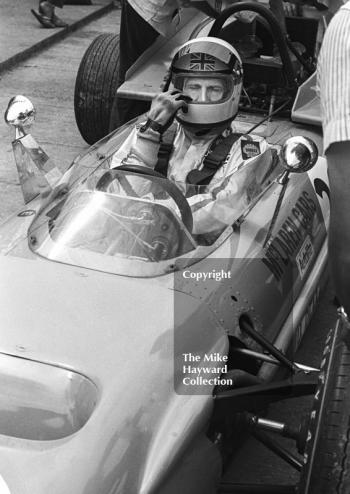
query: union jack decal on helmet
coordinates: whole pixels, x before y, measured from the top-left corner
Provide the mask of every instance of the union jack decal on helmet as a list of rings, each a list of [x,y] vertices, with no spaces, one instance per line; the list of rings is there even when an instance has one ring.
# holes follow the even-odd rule
[[[212,56],[204,53],[191,53],[190,58],[190,70],[210,71],[214,71],[215,69],[215,63],[216,59]]]

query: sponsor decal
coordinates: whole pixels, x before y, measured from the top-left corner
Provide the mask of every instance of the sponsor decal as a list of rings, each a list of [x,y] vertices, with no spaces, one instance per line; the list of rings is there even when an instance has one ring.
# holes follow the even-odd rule
[[[291,211],[291,214],[286,218],[281,227],[265,252],[265,256],[262,260],[273,275],[277,281],[279,281],[288,265],[292,262],[298,249],[301,257],[304,252],[300,246],[305,236],[305,232],[311,228],[316,211],[316,204],[305,190],[295,204]],[[300,258],[301,264],[307,270],[306,256],[304,261]],[[307,252],[311,255],[310,247]],[[311,257],[307,261],[310,262]]]
[[[35,215],[35,210],[29,209],[31,210],[24,210],[17,214],[19,215],[16,216],[21,217],[25,217]]]
[[[241,141],[241,151],[243,159],[244,160],[260,155],[260,146],[259,142],[251,140],[247,140],[243,139]]]
[[[296,261],[299,272],[301,279],[302,279],[308,267],[309,266],[314,254],[314,249],[311,240],[309,236],[307,236],[300,250],[297,254],[296,257]]]

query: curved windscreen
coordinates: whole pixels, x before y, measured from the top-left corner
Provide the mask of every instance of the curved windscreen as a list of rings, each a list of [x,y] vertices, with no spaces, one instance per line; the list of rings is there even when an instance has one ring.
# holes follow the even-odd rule
[[[191,211],[180,191],[177,197],[172,188],[168,191],[168,182],[165,178],[141,176],[143,175],[101,168],[81,183],[71,188],[63,186],[54,191],[51,199],[34,221],[29,231],[31,248],[37,253],[50,259],[94,269],[138,276],[150,276],[160,269],[153,270],[151,265],[158,264],[164,265],[164,272],[171,261],[196,249],[197,244],[188,230],[192,228],[192,218]]]

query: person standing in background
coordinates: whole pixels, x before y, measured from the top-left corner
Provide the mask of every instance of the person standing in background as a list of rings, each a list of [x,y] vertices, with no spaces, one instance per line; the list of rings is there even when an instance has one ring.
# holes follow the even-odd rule
[[[149,23],[144,14],[142,7],[149,9],[154,9],[154,15],[164,2],[159,1],[145,2],[135,2],[132,0],[121,0],[120,40],[119,38],[120,48],[118,82],[118,88],[125,80],[125,75],[127,71],[146,49],[150,47],[157,38],[160,33],[153,27],[153,23]],[[149,107],[149,103],[145,102],[140,103],[137,108],[129,100],[119,97],[114,100],[112,109],[109,127],[111,131],[135,116],[146,111]],[[169,0],[173,5],[172,12],[176,11],[176,0]]]
[[[349,161],[350,157],[350,0],[338,10],[332,19],[326,31],[319,56],[317,72],[319,93],[321,102],[321,110],[324,139],[324,152],[327,160],[331,199],[329,244],[330,266],[337,297],[347,313],[350,314],[350,165]]]

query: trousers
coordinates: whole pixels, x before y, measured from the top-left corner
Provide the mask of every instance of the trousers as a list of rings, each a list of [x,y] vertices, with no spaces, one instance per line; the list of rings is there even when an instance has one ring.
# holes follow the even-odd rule
[[[121,20],[120,29],[120,50],[119,67],[118,88],[125,80],[125,75],[127,71],[146,49],[150,47],[160,34],[138,14],[129,4],[127,0],[122,0]],[[110,127],[110,131],[142,113],[147,111],[150,103],[141,101],[136,103],[134,101],[125,99],[120,97],[115,99],[111,112]]]
[[[65,0],[47,0],[49,4],[50,3],[54,6],[56,7],[63,8]],[[44,2],[42,1],[46,1],[44,0],[40,0],[39,4],[42,3]]]

